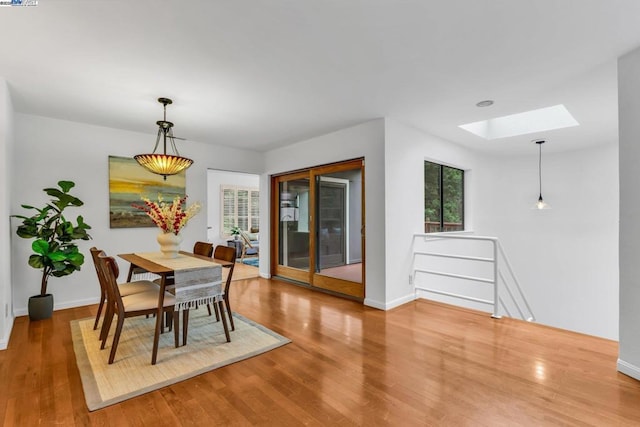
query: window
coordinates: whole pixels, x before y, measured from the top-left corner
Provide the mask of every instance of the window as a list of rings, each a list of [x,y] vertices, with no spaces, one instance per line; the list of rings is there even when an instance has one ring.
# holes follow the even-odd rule
[[[424,168],[424,193],[425,201],[424,215],[425,233],[464,230],[464,171],[459,169],[425,161]]]
[[[237,226],[242,230],[249,232],[253,229],[255,230],[259,229],[259,191],[255,189],[232,186],[223,186],[221,188],[222,207],[221,218],[221,237],[225,238],[231,235],[231,228]]]

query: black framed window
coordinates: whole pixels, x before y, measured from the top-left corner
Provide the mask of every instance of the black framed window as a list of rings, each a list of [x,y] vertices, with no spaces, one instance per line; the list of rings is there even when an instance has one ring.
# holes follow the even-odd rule
[[[450,167],[431,162],[425,160],[424,167],[424,215],[425,233],[449,231],[459,231],[464,230],[464,170]]]

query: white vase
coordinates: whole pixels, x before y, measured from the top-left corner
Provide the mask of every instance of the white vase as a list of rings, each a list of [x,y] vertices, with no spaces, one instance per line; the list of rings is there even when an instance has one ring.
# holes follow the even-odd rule
[[[169,232],[167,233],[162,232],[157,235],[157,240],[160,246],[160,250],[165,258],[176,258],[180,249],[179,248],[180,244],[182,241],[182,235]]]

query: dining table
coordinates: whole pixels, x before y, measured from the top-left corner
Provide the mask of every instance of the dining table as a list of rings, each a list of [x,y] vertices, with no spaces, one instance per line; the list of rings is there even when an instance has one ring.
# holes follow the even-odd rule
[[[171,279],[175,282],[177,299],[176,309],[184,309],[187,314],[190,307],[209,301],[217,303],[227,342],[231,341],[224,308],[221,275],[221,268],[230,266],[231,262],[194,254],[181,250],[175,258],[167,258],[160,252],[145,252],[118,254],[118,257],[130,263],[127,282],[131,281],[134,271],[141,269],[159,276],[159,283],[160,287],[156,318],[155,330],[151,364],[155,365],[157,361],[157,355],[160,335],[163,330],[163,316],[164,296]],[[176,281],[177,277],[183,277],[191,288],[184,287],[185,293],[178,289],[180,280]],[[188,317],[184,315],[183,326],[183,342],[186,343],[186,336]],[[176,338],[176,347],[180,344]],[[205,292],[208,297],[201,297]]]

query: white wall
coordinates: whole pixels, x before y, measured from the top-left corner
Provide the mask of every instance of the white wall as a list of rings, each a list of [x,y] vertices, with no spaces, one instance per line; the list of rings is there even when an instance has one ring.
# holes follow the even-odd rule
[[[475,202],[471,196],[477,192],[477,185],[473,178],[475,173],[476,162],[474,154],[470,151],[450,142],[442,140],[419,130],[405,125],[393,119],[386,119],[385,163],[386,177],[385,188],[386,246],[394,249],[387,251],[386,261],[387,306],[392,307],[414,299],[413,285],[408,282],[412,264],[412,234],[424,232],[424,161],[429,160],[437,163],[444,164],[465,170],[465,229],[473,229]]]
[[[385,271],[384,205],[385,199],[384,142],[384,119],[379,119],[310,139],[285,147],[267,152],[265,156],[265,173],[261,180],[261,215],[260,220],[261,224],[269,224],[270,175],[360,157],[365,157],[365,172],[364,183],[366,198],[365,204],[366,226],[365,236],[366,272],[365,304],[381,308],[386,308]],[[269,275],[269,254],[262,251],[260,265],[261,276]],[[269,236],[261,233],[261,247],[269,247]]]
[[[108,155],[130,156],[150,150],[155,137],[154,124],[150,123],[149,135],[35,116],[15,114],[15,151],[12,163],[20,166],[13,173],[11,214],[24,213],[20,206],[23,202],[37,205],[47,200],[42,188],[53,186],[61,179],[72,180],[77,184],[72,193],[85,202],[83,207],[75,209],[93,228],[89,231],[94,240],[80,243],[79,247],[88,259],[81,271],[62,278],[52,278],[49,283],[49,291],[54,294],[55,309],[97,302],[99,289],[88,251],[94,245],[112,254],[136,251],[157,251],[156,236],[159,232],[154,228],[109,229],[108,186]],[[200,201],[206,211],[207,169],[228,169],[259,174],[262,170],[262,154],[252,152],[185,141],[178,144],[182,154],[194,159],[194,164],[187,171],[187,192],[191,202]],[[40,272],[27,265],[31,241],[14,237],[11,244],[12,264],[13,301],[16,314],[25,314],[28,297],[38,292]],[[206,240],[207,215],[201,212],[190,221],[184,230],[183,248],[191,248],[196,240]],[[10,233],[14,233],[18,223],[14,218]],[[121,261],[120,266],[126,272],[127,264]]]
[[[640,191],[638,187],[638,167],[640,160],[640,48],[618,59],[619,128],[620,200],[619,248],[620,254],[619,264],[620,272],[620,315],[619,324],[620,330],[618,370],[640,380],[640,226],[638,220],[640,216]]]
[[[215,245],[226,245],[226,238],[221,235],[221,186],[226,186],[228,185],[247,188],[254,188],[258,189],[260,184],[260,176],[256,174],[250,174],[217,170],[207,170],[207,203],[208,233],[208,241]]]
[[[7,347],[13,322],[13,311],[11,301],[12,296],[11,281],[11,265],[12,253],[10,249],[10,241],[11,241],[9,225],[10,205],[10,191],[12,180],[13,162],[11,161],[14,142],[13,127],[13,109],[8,87],[4,79],[0,79],[0,189],[3,189],[0,199],[0,233],[3,237],[0,241],[0,350]]]
[[[539,323],[612,339],[618,339],[618,238],[617,234],[618,212],[618,148],[615,142],[582,150],[554,154],[547,151],[555,142],[551,139],[543,146],[542,163],[542,191],[545,200],[553,209],[540,211],[532,209],[538,197],[538,147],[532,143],[530,156],[484,158],[473,177],[478,180],[477,207],[474,225],[476,234],[495,236],[499,238],[524,289]]]

